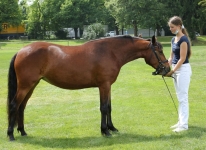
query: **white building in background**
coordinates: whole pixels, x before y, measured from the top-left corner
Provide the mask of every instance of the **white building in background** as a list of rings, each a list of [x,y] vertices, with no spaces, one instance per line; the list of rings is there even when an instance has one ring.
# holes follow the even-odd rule
[[[154,31],[153,29],[138,29],[138,34],[141,34],[143,38],[146,37],[152,37],[153,35],[157,36],[157,30]],[[134,29],[132,28],[128,29],[126,29],[124,30],[124,34],[134,35]],[[162,28],[161,35],[161,36],[165,36],[165,33],[163,29]],[[122,34],[121,31],[118,33]]]
[[[65,32],[66,30],[67,34],[67,38],[74,38],[75,36],[75,32],[73,28],[63,28]],[[77,37],[80,37],[80,30],[78,27],[77,33]]]

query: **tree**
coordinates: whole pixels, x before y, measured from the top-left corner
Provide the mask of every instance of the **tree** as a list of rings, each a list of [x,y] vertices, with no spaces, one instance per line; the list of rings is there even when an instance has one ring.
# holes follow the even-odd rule
[[[201,0],[198,4],[200,7],[198,11],[198,17],[199,15],[197,22],[199,31],[202,36],[203,34],[203,30],[206,29],[205,27],[206,25],[206,0]]]
[[[104,21],[103,22],[106,12],[105,14],[104,8],[105,10],[104,4],[104,0],[65,0],[64,4],[63,2],[61,9],[62,8],[59,16],[63,18],[60,19],[63,21],[61,21],[65,27],[70,27],[74,28],[75,34],[75,38],[77,38],[77,29],[79,28],[83,30],[83,26],[86,25],[90,25],[90,24],[98,22],[103,23]]]
[[[202,6],[203,8],[204,6],[204,11],[206,11],[206,0],[200,0],[198,4]]]
[[[41,22],[42,12],[41,5],[39,0],[35,0],[31,6],[30,5],[28,12],[29,10],[28,15],[28,22],[27,29],[28,35],[32,38],[36,38],[34,39],[38,38],[41,39],[43,38],[43,34],[42,31],[43,33],[42,20]]]
[[[189,33],[191,39],[194,40],[196,39],[195,32],[198,28],[197,26],[197,22],[199,22],[203,15],[201,15],[199,11],[200,9],[200,7],[198,5],[199,0],[177,0],[173,1],[169,0],[161,0],[164,1],[165,7],[167,10],[167,16],[171,16],[169,17],[176,16],[180,16],[182,18],[183,22]]]
[[[139,1],[133,0],[126,0],[128,1],[122,0],[106,0],[106,5],[113,17],[115,18],[116,22],[120,28],[133,26],[134,30],[134,36],[137,36],[138,31],[138,27],[142,26],[144,27],[148,27],[148,28],[152,27],[159,30],[162,26],[162,23],[166,23],[165,22],[162,15],[164,4],[156,0],[150,1],[152,0],[137,0]],[[159,2],[158,5],[154,5],[158,2]]]
[[[2,23],[8,23],[10,25],[16,26],[20,24],[21,22],[21,15],[17,0],[4,0],[0,1],[0,30],[1,32]]]
[[[93,39],[99,38],[104,36],[104,29],[102,25],[103,24],[98,23],[94,23],[94,24],[89,25],[83,34],[83,38],[86,39],[90,39],[88,40]]]
[[[42,11],[42,20],[44,21],[44,25],[47,30],[56,31],[62,29],[64,26],[62,22],[63,19],[64,21],[64,16],[62,16],[63,14],[61,13],[62,7],[63,4],[65,0],[44,0],[42,4],[41,3]]]

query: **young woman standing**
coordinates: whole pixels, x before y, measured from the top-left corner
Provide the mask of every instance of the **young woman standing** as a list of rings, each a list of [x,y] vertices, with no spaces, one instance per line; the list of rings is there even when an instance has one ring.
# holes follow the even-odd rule
[[[186,29],[184,26],[181,18],[177,16],[173,16],[175,17],[170,18],[168,24],[172,33],[176,35],[176,36],[172,38],[171,43],[171,51],[169,59],[168,58],[169,63],[172,67],[172,70],[165,76],[173,76],[174,78],[174,84],[179,104],[178,111],[178,121],[176,125],[171,126],[174,132],[180,132],[188,129],[189,110],[188,95],[190,80],[190,78],[192,74],[191,67],[189,63],[189,59],[191,55],[191,46],[189,37]]]

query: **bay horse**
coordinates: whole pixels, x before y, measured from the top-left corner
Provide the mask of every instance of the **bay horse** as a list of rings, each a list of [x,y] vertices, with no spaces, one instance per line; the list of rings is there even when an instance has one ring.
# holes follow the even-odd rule
[[[73,90],[87,88],[98,87],[100,96],[101,127],[101,133],[106,136],[111,136],[110,131],[118,131],[114,126],[112,122],[111,110],[111,86],[116,80],[122,66],[125,64],[138,58],[144,58],[146,63],[157,70],[152,74],[159,75],[166,75],[170,70],[169,65],[163,53],[162,46],[159,42],[158,43],[153,35],[152,40],[148,40],[136,37],[126,36],[118,36],[116,37],[112,37],[94,40],[85,43],[79,46],[65,46],[44,42],[35,42],[24,47],[14,55],[10,63],[8,78],[8,96],[7,100],[8,122],[8,127],[7,134],[11,142],[15,139],[13,134],[15,125],[18,125],[17,129],[21,134],[23,136],[27,135],[24,128],[24,109],[35,88],[41,79],[44,80],[53,85],[65,89],[69,89]]]

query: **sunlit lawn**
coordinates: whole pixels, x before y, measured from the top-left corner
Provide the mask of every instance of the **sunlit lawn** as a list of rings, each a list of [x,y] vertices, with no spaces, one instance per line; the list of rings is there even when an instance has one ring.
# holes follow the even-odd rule
[[[53,86],[43,81],[38,85],[28,103],[25,113],[25,128],[28,134],[28,137],[21,137],[19,133],[15,130],[16,142],[9,142],[6,135],[7,125],[6,103],[7,91],[7,75],[9,63],[12,56],[23,46],[30,42],[25,42],[15,41],[1,44],[0,55],[0,149],[6,150],[15,149],[40,149],[44,150],[53,149],[105,149],[109,150],[114,149],[118,150],[123,149],[129,150],[134,149],[146,150],[150,149],[161,150],[192,150],[196,149],[201,150],[206,148],[206,120],[205,116],[206,110],[206,46],[192,46],[193,54],[190,60],[193,72],[189,95],[190,107],[190,111],[189,130],[180,134],[173,133],[169,127],[177,122],[177,114],[175,108],[164,83],[161,76],[152,76],[150,72],[154,71],[150,66],[146,65],[143,59],[136,60],[127,64],[122,68],[118,78],[112,87],[112,113],[114,126],[119,129],[119,133],[114,133],[111,138],[101,137],[100,129],[99,92],[97,88],[72,91],[68,90],[64,90]],[[175,101],[176,105],[178,104],[176,98],[171,78],[165,78],[167,82]],[[74,41],[69,41],[69,45],[73,45],[80,44],[85,41]],[[168,58],[170,47],[164,47],[164,53]],[[64,45],[68,45],[67,41],[52,41]]]

